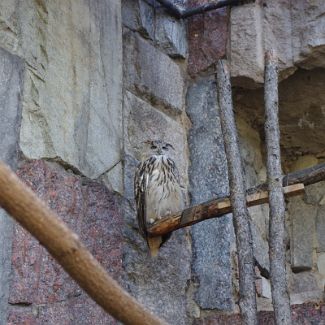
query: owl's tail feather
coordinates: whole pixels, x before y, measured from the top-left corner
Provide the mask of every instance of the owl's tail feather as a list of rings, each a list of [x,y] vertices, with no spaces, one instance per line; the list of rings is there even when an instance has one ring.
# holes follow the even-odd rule
[[[151,257],[155,257],[157,256],[159,251],[159,247],[161,246],[162,242],[162,237],[158,236],[159,237],[148,237],[147,240],[148,245],[150,252]]]

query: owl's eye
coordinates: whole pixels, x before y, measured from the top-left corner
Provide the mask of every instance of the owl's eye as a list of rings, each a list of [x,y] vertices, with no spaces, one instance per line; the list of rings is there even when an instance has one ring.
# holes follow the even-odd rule
[[[168,150],[167,146],[163,146],[162,149],[164,150]]]
[[[156,145],[152,145],[151,148],[151,149],[155,150],[153,149],[157,149],[157,146]]]

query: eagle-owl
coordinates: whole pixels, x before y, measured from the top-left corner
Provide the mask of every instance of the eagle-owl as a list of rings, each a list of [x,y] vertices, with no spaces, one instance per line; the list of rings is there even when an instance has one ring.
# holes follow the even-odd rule
[[[174,162],[169,156],[170,150],[173,150],[173,146],[160,140],[155,140],[145,142],[147,149],[142,160],[135,173],[134,184],[135,196],[137,211],[137,218],[140,232],[147,242],[151,256],[156,256],[160,247],[170,236],[170,234],[156,237],[149,237],[146,230],[147,226],[167,215],[179,211],[183,209],[183,198],[181,188],[179,182],[179,175],[178,170]]]

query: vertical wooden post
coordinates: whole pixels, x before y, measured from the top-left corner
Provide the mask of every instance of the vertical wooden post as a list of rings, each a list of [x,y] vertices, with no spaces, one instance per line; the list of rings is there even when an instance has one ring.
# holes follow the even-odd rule
[[[266,118],[265,125],[265,131],[267,151],[267,171],[270,213],[269,218],[269,244],[270,270],[272,295],[275,317],[276,325],[292,324],[290,308],[290,303],[286,280],[285,253],[285,206],[284,195],[282,185],[282,176],[280,149],[280,135],[278,117],[278,88],[277,59],[274,52],[270,51],[265,54],[265,83],[264,87],[265,109],[265,114]]]
[[[240,299],[239,304],[244,324],[249,325],[257,325],[257,311],[256,304],[255,281],[253,251],[252,236],[247,206],[246,205],[246,192],[244,180],[242,173],[242,165],[238,142],[238,138],[233,110],[231,86],[229,68],[226,60],[219,60],[217,64],[217,84],[221,123],[228,166],[229,181],[230,187],[230,197],[233,210],[234,225],[236,237],[237,250],[238,254]]]

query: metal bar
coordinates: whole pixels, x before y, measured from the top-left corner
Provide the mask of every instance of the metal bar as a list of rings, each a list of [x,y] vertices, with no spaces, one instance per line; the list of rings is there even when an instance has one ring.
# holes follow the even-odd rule
[[[225,7],[242,5],[246,3],[250,3],[256,0],[222,0],[215,2],[211,2],[191,8],[183,9],[178,6],[171,0],[157,0],[167,11],[170,15],[178,19],[188,18],[194,15],[201,14],[213,10],[219,9]]]

